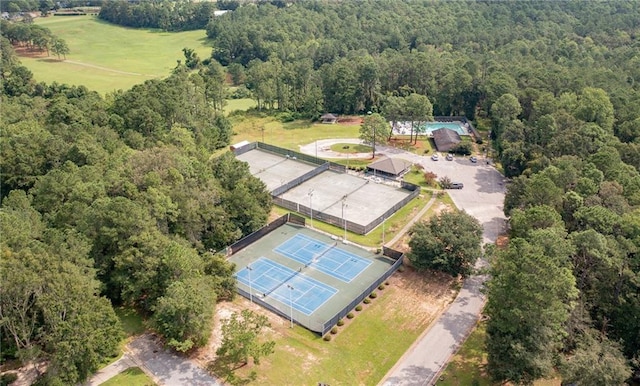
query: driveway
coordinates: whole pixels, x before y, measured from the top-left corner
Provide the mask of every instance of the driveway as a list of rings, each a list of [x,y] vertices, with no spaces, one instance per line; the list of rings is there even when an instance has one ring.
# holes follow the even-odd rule
[[[125,353],[121,359],[103,369],[91,378],[85,385],[90,386],[97,386],[128,368],[136,366],[145,372],[158,386],[181,386],[185,385],[196,386],[221,386],[222,382],[217,380],[193,362],[162,348],[154,339],[152,335],[146,334],[136,338],[127,345]]]
[[[412,346],[386,375],[380,383],[385,386],[406,385],[430,385],[435,384],[440,373],[470,333],[477,322],[486,300],[481,290],[487,278],[485,275],[475,275],[466,279],[460,292],[449,307]],[[464,210],[477,219],[483,227],[483,243],[494,243],[499,235],[504,232],[506,221],[503,211],[503,206],[505,189],[503,176],[491,165],[491,161],[480,157],[477,163],[472,163],[468,157],[455,157],[453,161],[445,160],[442,153],[439,161],[434,161],[428,156],[420,156],[400,149],[381,146],[377,146],[377,153],[386,155],[392,158],[400,158],[423,166],[426,170],[434,172],[439,178],[446,176],[455,182],[462,182],[465,188],[458,190],[448,190],[449,194],[457,207]],[[337,139],[318,141],[318,157],[337,158],[334,154],[322,151],[333,143],[360,143],[357,139],[348,140]],[[315,151],[316,143],[301,147],[301,152]],[[487,263],[483,260],[479,260],[475,268],[483,268]]]

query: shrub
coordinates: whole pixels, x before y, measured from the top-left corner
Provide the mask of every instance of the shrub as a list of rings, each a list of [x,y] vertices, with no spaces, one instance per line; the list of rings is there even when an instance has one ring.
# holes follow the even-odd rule
[[[391,284],[390,283],[389,280],[386,280],[385,282],[385,286],[386,284],[387,286]]]
[[[401,273],[405,271],[405,267],[404,265],[400,265],[398,269],[398,272],[402,272]]]
[[[331,329],[330,333],[331,331],[331,334],[337,334],[338,330],[339,329],[335,326]]]
[[[378,287],[379,290],[383,290],[385,287],[385,285],[384,284],[380,284]]]
[[[342,326],[344,325],[344,321],[345,320],[342,319],[338,320],[337,325],[338,326]]]
[[[471,143],[467,142],[462,142],[457,145],[453,148],[451,150],[452,153],[463,155],[470,155],[472,151],[472,147]]]
[[[430,171],[423,173],[424,180],[425,178],[425,183],[430,186],[433,186],[437,178],[437,174],[434,173]]]
[[[355,315],[351,312],[350,311],[347,315],[348,320],[349,319],[353,319]]]
[[[368,298],[365,298],[363,301],[364,304],[368,304],[372,301]]]
[[[294,121],[296,118],[295,114],[287,111],[279,114],[279,118],[282,123],[285,123]]]
[[[361,311],[363,307],[361,306],[363,305],[358,305],[355,307],[355,311]]]
[[[328,334],[323,337],[324,341],[331,341],[332,338],[330,334],[329,336]]]
[[[369,298],[372,298],[373,299],[377,297],[377,293],[376,292],[372,292],[369,296]]]

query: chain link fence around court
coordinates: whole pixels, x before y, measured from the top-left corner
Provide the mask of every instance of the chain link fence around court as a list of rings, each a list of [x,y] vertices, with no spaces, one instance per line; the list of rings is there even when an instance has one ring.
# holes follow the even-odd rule
[[[387,247],[382,247],[382,255],[395,261],[383,274],[362,291],[348,304],[328,320],[322,320],[314,319],[313,314],[308,316],[297,315],[295,320],[300,324],[315,332],[323,336],[329,332],[333,327],[359,304],[373,292],[393,274],[403,263],[403,253]],[[305,218],[291,213],[280,217],[257,231],[240,240],[228,247],[229,254],[228,257],[232,255],[288,222],[298,225],[305,226]],[[241,288],[236,287],[238,293],[242,296],[286,319],[290,319],[291,315],[282,311],[266,302],[257,296],[252,296],[246,291]]]
[[[359,224],[321,211],[313,210],[309,207],[299,202],[291,201],[279,196],[309,180],[327,170],[335,171],[341,173],[346,173],[346,166],[331,162],[312,156],[260,142],[253,142],[234,150],[234,154],[237,156],[255,149],[258,149],[281,155],[298,161],[310,163],[318,166],[317,168],[278,187],[271,192],[273,199],[273,203],[289,210],[294,211],[313,218],[350,231],[357,234],[366,234],[374,229],[417,196],[421,193],[419,186],[403,181],[401,183],[401,188],[411,192],[411,193],[391,207],[381,215],[367,224]]]
[[[321,211],[313,210],[313,214],[310,207],[303,204],[285,199],[281,197],[273,197],[273,202],[277,205],[323,222],[331,224],[344,229],[345,228],[350,231],[357,234],[367,234],[378,226],[384,221],[389,218],[397,211],[403,207],[409,202],[420,194],[420,190],[418,186],[413,184],[403,182],[402,187],[411,193],[398,202],[381,215],[374,220],[367,224],[359,224]]]

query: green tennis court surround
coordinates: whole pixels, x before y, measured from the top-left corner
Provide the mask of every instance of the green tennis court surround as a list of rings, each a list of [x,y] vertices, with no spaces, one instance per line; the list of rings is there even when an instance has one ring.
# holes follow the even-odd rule
[[[385,248],[384,255],[371,252],[358,246],[337,241],[332,237],[305,227],[303,218],[289,213],[229,247],[229,261],[236,265],[237,287],[240,294],[283,317],[285,321],[294,321],[310,330],[323,335],[397,269],[402,261],[402,253]]]

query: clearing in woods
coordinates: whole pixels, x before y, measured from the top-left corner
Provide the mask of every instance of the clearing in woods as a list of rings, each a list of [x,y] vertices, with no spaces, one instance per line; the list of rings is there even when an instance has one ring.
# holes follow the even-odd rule
[[[163,78],[169,75],[179,59],[184,63],[183,48],[190,48],[195,50],[201,59],[209,57],[212,49],[207,40],[205,30],[181,32],[164,32],[159,30],[126,28],[101,21],[95,15],[36,18],[34,23],[50,29],[53,34],[65,40],[70,50],[65,60],[58,60],[57,56],[50,54],[19,51],[20,60],[34,75],[37,82],[43,81],[49,84],[53,82],[78,86],[82,85],[103,95],[118,89],[128,90],[134,85],[155,78]]]

